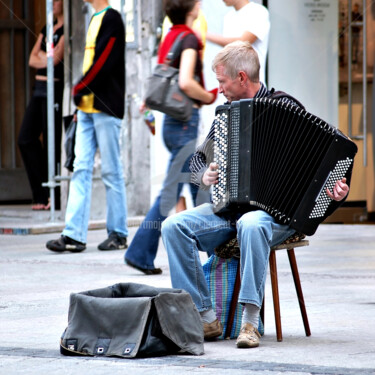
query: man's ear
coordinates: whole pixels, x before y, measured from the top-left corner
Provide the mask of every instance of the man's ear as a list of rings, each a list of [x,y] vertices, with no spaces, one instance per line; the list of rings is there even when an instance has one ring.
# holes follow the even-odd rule
[[[241,86],[246,85],[247,85],[248,78],[245,72],[244,71],[240,71],[238,74],[240,81]]]

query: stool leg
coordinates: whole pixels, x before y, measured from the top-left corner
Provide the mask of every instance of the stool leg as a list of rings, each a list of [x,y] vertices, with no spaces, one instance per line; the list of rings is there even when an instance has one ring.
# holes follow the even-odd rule
[[[271,281],[273,297],[274,310],[276,329],[277,337],[277,341],[282,341],[282,330],[281,325],[280,308],[279,299],[278,282],[277,271],[276,256],[275,251],[271,250],[269,260]]]
[[[224,338],[230,338],[231,333],[233,325],[236,309],[237,309],[239,293],[241,284],[240,267],[240,262],[238,262],[234,287],[233,290],[232,298],[231,299],[229,312],[227,322],[226,330],[224,334]]]
[[[306,336],[310,336],[311,334],[305,304],[301,285],[299,275],[296,259],[294,249],[290,249],[288,250],[287,250],[289,261],[291,268],[295,286],[298,298],[300,309],[302,317],[305,330]]]

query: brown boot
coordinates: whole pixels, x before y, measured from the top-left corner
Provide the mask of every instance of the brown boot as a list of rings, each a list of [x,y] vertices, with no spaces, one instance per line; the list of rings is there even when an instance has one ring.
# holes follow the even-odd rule
[[[253,324],[248,323],[244,323],[241,327],[240,333],[237,339],[236,344],[238,348],[251,348],[258,347],[259,345],[259,340],[261,336],[256,328],[251,325]]]

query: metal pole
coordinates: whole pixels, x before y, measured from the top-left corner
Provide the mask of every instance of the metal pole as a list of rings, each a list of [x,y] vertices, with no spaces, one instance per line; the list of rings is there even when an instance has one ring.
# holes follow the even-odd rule
[[[363,13],[362,17],[363,21],[362,33],[363,37],[363,93],[363,164],[366,168],[367,164],[367,15],[366,0],[363,0]]]
[[[352,9],[352,1],[348,0],[348,72],[348,125],[348,129],[349,137],[353,137],[352,126]]]
[[[349,23],[348,32],[349,36],[348,41],[348,133],[350,137],[356,140],[363,140],[363,166],[367,166],[367,48],[367,30],[366,32],[367,24],[366,19],[367,15],[366,0],[363,0],[363,10],[362,21],[352,20],[352,1],[348,0],[348,15]],[[362,115],[363,127],[362,134],[354,135],[352,128],[352,56],[352,25],[362,26],[362,55],[363,59],[362,64],[362,100],[363,104],[362,111]]]
[[[11,116],[11,128],[15,130],[15,100],[16,102],[15,93],[15,71],[14,67],[15,57],[15,29],[12,27],[10,31],[10,64],[11,62],[10,71],[10,86]],[[12,131],[11,140],[11,148],[12,152],[11,161],[11,167],[16,169],[16,144],[15,135]],[[10,5],[11,8],[10,17],[13,21],[14,17],[14,2],[11,0]]]
[[[55,131],[54,108],[54,55],[53,32],[53,0],[46,0],[46,13],[47,35],[47,108],[48,130],[48,183],[47,185],[50,189],[50,202],[51,206],[50,213],[50,221],[55,221],[55,183],[54,179],[55,175]]]

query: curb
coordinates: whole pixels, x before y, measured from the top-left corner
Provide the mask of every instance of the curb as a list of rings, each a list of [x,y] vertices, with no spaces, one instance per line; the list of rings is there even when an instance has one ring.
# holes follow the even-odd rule
[[[65,226],[65,222],[54,222],[52,223],[46,222],[44,223],[38,223],[32,224],[18,223],[2,225],[0,223],[0,235],[29,235],[44,234],[51,233],[62,232]],[[89,222],[89,230],[97,230],[106,228],[106,220],[94,220]],[[135,227],[139,226],[144,218],[144,216],[137,216],[128,218],[128,227]]]

